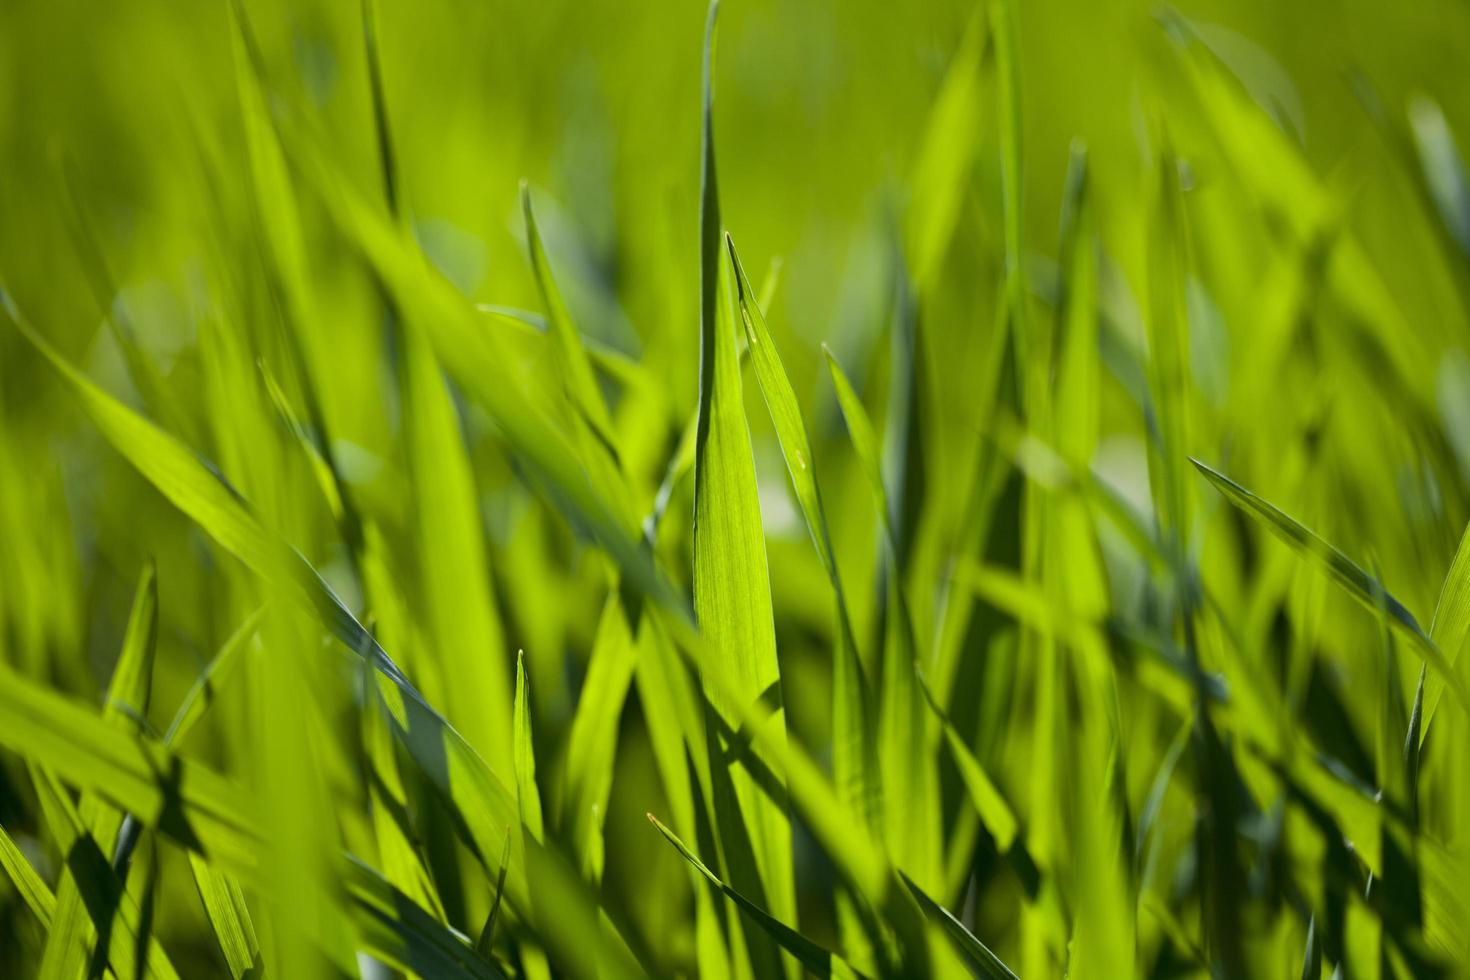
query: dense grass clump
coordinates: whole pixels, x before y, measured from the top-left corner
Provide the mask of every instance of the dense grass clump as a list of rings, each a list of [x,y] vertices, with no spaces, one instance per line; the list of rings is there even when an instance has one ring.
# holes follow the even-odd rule
[[[1468,11],[1254,11],[1094,10],[1088,5],[711,4],[703,30],[688,5],[228,1],[182,11],[157,3],[94,11],[24,0],[0,9],[0,184],[0,975],[54,977],[920,977],[1412,977],[1470,974],[1470,656],[1470,183],[1455,137]],[[1289,42],[1309,14],[1347,25],[1307,57]],[[1283,63],[1248,36],[1253,26],[1297,53]]]

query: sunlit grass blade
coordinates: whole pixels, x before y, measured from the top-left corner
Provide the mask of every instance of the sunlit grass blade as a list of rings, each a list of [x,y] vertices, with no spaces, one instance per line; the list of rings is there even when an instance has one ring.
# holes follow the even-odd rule
[[[588,668],[568,738],[562,825],[580,862],[580,871],[593,883],[600,881],[605,864],[603,830],[617,757],[619,724],[632,680],[638,653],[619,596],[611,592],[605,601],[592,648]]]
[[[885,835],[899,865],[922,883],[939,880],[937,787],[933,758],[929,754],[930,730],[916,675],[918,655],[908,606],[903,594],[889,496],[885,485],[876,436],[864,405],[831,352],[826,350],[828,368],[861,470],[866,475],[883,531],[886,587],[884,653],[878,705],[878,757],[880,765]]]
[[[1445,678],[1463,704],[1470,704],[1462,683],[1437,644],[1419,625],[1413,614],[1365,571],[1340,551],[1268,502],[1202,462],[1192,459],[1196,468],[1234,505],[1254,518],[1297,553],[1317,562],[1349,594],[1371,611],[1377,608],[1379,594],[1391,624],[1410,640],[1416,653],[1436,670],[1430,677]],[[1446,632],[1452,631],[1459,616],[1457,593],[1451,593]]]
[[[833,977],[856,977],[861,975],[838,956],[809,939],[766,912],[720,879],[666,826],[650,813],[647,818],[696,871],[733,901],[744,913],[786,951],[796,958],[812,975],[822,978]]]
[[[784,720],[766,551],[749,430],[746,421],[725,266],[713,131],[713,72],[718,3],[712,0],[709,8],[704,55],[700,235],[700,359],[699,418],[695,448],[693,591],[697,625],[708,646],[699,662],[708,702],[731,723],[736,707],[730,697],[745,705],[769,698],[777,740],[784,738]],[[714,781],[715,822],[725,863],[725,875],[736,888],[779,918],[795,920],[795,897],[789,820],[783,803],[766,797],[749,773],[731,765],[715,731],[707,732],[711,777]],[[755,972],[768,974],[779,969],[775,947],[764,934],[745,930]]]
[[[443,677],[444,708],[470,744],[486,759],[508,760],[511,747],[510,709],[513,696],[511,658],[498,608],[479,504],[480,496],[453,400],[433,349],[411,325],[398,331],[401,345],[398,376],[410,480],[414,496],[415,543],[423,582],[422,606],[437,670]]]
[[[52,924],[52,935],[65,934],[65,942],[85,944],[80,969],[99,973],[102,963],[110,963],[119,976],[146,976],[155,980],[177,980],[178,975],[166,953],[154,938],[139,930],[145,920],[133,896],[126,891],[56,775],[38,766],[32,766],[33,781],[51,832],[64,861],[85,912],[71,924],[62,921],[62,908],[59,896]],[[76,965],[66,956],[59,960],[43,959],[40,976],[69,976]],[[89,946],[97,942],[98,950],[94,956]]]
[[[253,824],[254,807],[241,790],[211,770],[177,756],[147,735],[120,741],[100,716],[6,671],[0,686],[0,715],[8,720],[0,729],[0,743],[41,765],[54,768],[60,777],[142,817],[148,825],[205,860],[216,870],[231,872],[258,886],[271,850]],[[386,958],[426,941],[440,949],[431,964],[446,954],[460,966],[470,963],[472,975],[500,976],[475,955],[470,945],[381,879],[377,873],[347,858],[347,890],[353,900],[352,915],[366,950]],[[73,825],[64,796],[51,793],[53,809],[64,818],[63,827]],[[167,961],[155,948],[149,959],[155,970],[165,970]],[[133,921],[126,896],[121,906],[124,926]],[[414,969],[415,960],[408,959],[401,964]]]
[[[612,443],[611,418],[594,374],[591,361],[555,281],[534,215],[529,187],[523,180],[521,187],[521,203],[531,264],[546,314],[549,335],[556,351],[556,362],[567,398],[608,445]]]
[[[832,547],[832,539],[815,473],[815,459],[798,401],[729,235],[725,238],[734,275],[740,316],[748,342],[749,355],[775,429],[803,518],[819,557],[832,585],[835,605],[835,634],[833,640],[833,766],[836,783],[850,806],[867,819],[875,819],[878,812],[878,772],[872,749],[869,696],[841,581]]]
[[[380,692],[394,700],[389,706],[397,736],[440,792],[458,807],[481,855],[496,853],[507,827],[517,820],[513,794],[459,734],[424,700],[374,638],[364,629],[301,556],[267,532],[237,495],[188,449],[102,391],[69,365],[39,334],[13,315],[20,330],[52,365],[114,447],[178,508],[200,525],[212,538],[263,578],[278,583],[311,612],[351,651],[368,659],[383,676]],[[511,895],[522,895],[523,878],[513,872]]]
[[[144,728],[151,691],[157,637],[158,597],[156,570],[150,561],[140,577],[121,650],[106,695],[102,716],[125,733]],[[88,959],[95,955],[89,946],[111,929],[111,921],[97,921],[98,916],[111,917],[97,905],[84,906],[78,882],[69,867],[64,869],[57,886],[55,924],[49,934],[41,965],[42,977],[79,977],[87,968]],[[110,858],[117,842],[124,814],[86,793],[78,803],[78,818],[100,853]]]
[[[242,980],[263,968],[259,941],[241,887],[231,876],[212,867],[208,860],[196,853],[190,853],[189,860],[195,883],[221,952],[233,980]]]
[[[406,232],[368,203],[332,163],[315,135],[284,106],[274,119],[289,158],[325,208],[342,235],[364,257],[397,304],[407,328],[423,331],[441,362],[467,395],[485,410],[525,466],[531,485],[578,530],[594,538],[621,567],[631,584],[676,615],[687,616],[688,610],[634,533],[636,516],[618,512],[619,493],[605,494],[591,483],[584,459],[574,439],[552,420],[558,416],[555,399],[523,382],[514,369],[517,361],[494,330],[487,329],[481,314],[436,270]]]
[[[545,833],[539,791],[537,783],[534,745],[529,711],[528,688],[523,654],[518,654],[517,661],[514,707],[514,765],[520,820],[525,832],[534,840],[541,841]]]
[[[26,905],[36,917],[43,929],[51,930],[55,906],[55,896],[51,889],[37,873],[23,853],[5,829],[0,826],[0,865]]]

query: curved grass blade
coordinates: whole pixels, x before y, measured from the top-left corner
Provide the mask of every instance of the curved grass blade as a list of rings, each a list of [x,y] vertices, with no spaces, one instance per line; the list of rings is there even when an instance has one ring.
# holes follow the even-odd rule
[[[1294,551],[1315,561],[1327,571],[1334,580],[1371,612],[1377,612],[1380,594],[1388,621],[1411,641],[1414,650],[1437,672],[1436,676],[1445,678],[1463,704],[1470,705],[1470,698],[1452,666],[1430,635],[1425,633],[1413,615],[1375,579],[1340,551],[1271,504],[1199,460],[1191,459],[1195,467],[1235,506],[1258,521]],[[1453,604],[1448,612],[1456,617]]]
[[[529,188],[523,180],[519,189],[532,269],[546,312],[546,323],[556,352],[555,359],[566,396],[608,446],[613,444],[611,418],[595,377],[591,361],[554,279],[534,215]]]
[[[255,886],[260,885],[272,849],[253,824],[254,807],[243,791],[210,769],[180,757],[146,734],[123,740],[99,715],[0,667],[0,716],[7,720],[0,728],[0,744],[55,772],[68,782],[108,800],[116,807],[139,815],[144,822],[221,871],[228,872]],[[372,871],[349,857],[345,879],[353,905],[351,915],[364,950],[413,970],[416,960],[407,955],[427,943],[431,948],[415,955],[432,955],[430,966],[449,960],[456,964],[453,976],[467,969],[473,976],[500,977],[499,973],[478,957],[464,938],[450,931]],[[63,828],[77,823],[64,813],[68,803],[51,792],[53,809],[63,816]],[[156,948],[150,954],[150,963],[161,971],[167,961]],[[122,906],[126,926],[129,913],[125,898]]]
[[[727,896],[755,923],[786,951],[796,958],[809,972],[820,978],[862,976],[854,968],[835,954],[809,939],[766,912],[725,883],[716,875],[666,826],[650,813],[646,817],[673,847],[708,881]]]
[[[939,721],[962,781],[986,829],[994,839],[998,850],[1004,855],[1017,840],[1018,822],[1011,808],[936,701],[921,673],[918,677],[920,688],[929,707]]]
[[[370,661],[383,678],[379,686],[394,723],[394,732],[434,785],[460,814],[481,857],[496,853],[506,829],[518,820],[514,795],[459,733],[422,697],[372,635],[363,628],[303,557],[266,530],[232,489],[187,448],[101,390],[67,362],[11,307],[12,319],[31,344],[50,362],[111,444],[172,503],[203,528],[219,544],[268,581],[280,583],[296,601],[320,618],[329,631],[350,651]],[[524,895],[524,878],[514,866],[509,891],[514,902]]]
[[[347,859],[346,889],[353,902],[360,943],[365,951],[397,968],[421,977],[470,977],[482,980],[505,980],[505,975],[486,957],[477,953],[461,935],[451,930],[393,886],[376,871],[356,859]]]
[[[940,925],[966,960],[973,975],[991,980],[1018,980],[1016,974],[947,910],[930,897],[906,875],[899,871],[901,878],[924,912],[932,921]]]

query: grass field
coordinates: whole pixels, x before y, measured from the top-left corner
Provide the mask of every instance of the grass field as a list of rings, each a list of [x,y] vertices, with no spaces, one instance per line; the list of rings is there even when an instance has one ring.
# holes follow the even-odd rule
[[[205,4],[11,0],[0,9],[0,977],[575,977],[1413,977],[1470,975],[1470,350],[1470,181],[1456,135],[1470,134],[1470,5],[986,2],[513,3],[506,0],[227,0]]]

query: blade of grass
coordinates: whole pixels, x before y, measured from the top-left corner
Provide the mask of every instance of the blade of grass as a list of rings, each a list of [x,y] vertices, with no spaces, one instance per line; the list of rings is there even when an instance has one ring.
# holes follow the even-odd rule
[[[769,914],[721,880],[666,826],[650,813],[646,817],[664,837],[698,873],[733,901],[752,921],[812,974],[820,978],[862,976],[840,957],[804,936]]]
[[[906,222],[909,260],[914,281],[921,294],[934,283],[959,219],[979,144],[981,103],[981,61],[985,45],[983,8],[979,5],[969,21],[928,115],[911,178],[912,193]]]
[[[873,428],[862,402],[831,352],[825,350],[830,374],[856,455],[869,484],[882,527],[886,563],[885,632],[883,665],[878,712],[878,754],[884,806],[884,832],[898,864],[922,882],[938,881],[941,870],[937,828],[936,782],[931,755],[928,722],[916,675],[916,655],[912,624],[900,581],[891,513]]]
[[[950,912],[937,903],[907,876],[899,872],[906,886],[929,918],[940,926],[965,958],[972,974],[988,980],[1018,980],[1016,974]]]
[[[36,872],[22,852],[5,829],[0,826],[0,865],[27,906],[37,918],[43,929],[49,931],[52,927],[55,905],[55,897],[52,891]]]
[[[436,787],[461,814],[480,855],[495,854],[507,827],[517,820],[513,794],[448,722],[421,696],[390,657],[300,555],[266,531],[238,496],[188,449],[109,396],[73,368],[10,307],[13,322],[54,367],[110,443],[179,509],[200,525],[212,538],[264,579],[281,584],[298,603],[316,614],[343,646],[370,661],[382,677],[379,687],[393,721],[395,734]],[[509,892],[515,902],[523,895],[524,878],[514,867]]]
[[[703,77],[700,239],[700,356],[699,417],[695,447],[693,590],[696,621],[709,647],[699,666],[709,705],[730,723],[734,707],[727,699],[732,696],[745,704],[769,698],[775,729],[784,730],[771,594],[752,449],[746,420],[721,239],[722,234],[713,131],[713,73],[718,2],[711,0],[706,27]],[[714,785],[715,821],[728,877],[734,887],[781,919],[795,919],[795,896],[790,823],[783,802],[766,798],[748,772],[732,767],[712,725],[707,734],[710,770]],[[772,975],[780,970],[778,953],[768,936],[745,929],[745,937],[756,973]]]
[[[619,723],[633,676],[638,653],[619,598],[615,592],[608,593],[593,643],[588,669],[569,733],[565,772],[565,800],[561,818],[585,878],[594,883],[601,881],[604,864],[603,826],[615,768],[618,747]]]
[[[876,760],[872,756],[873,739],[870,734],[869,697],[843,588],[832,548],[832,539],[815,473],[816,461],[798,401],[729,234],[725,238],[735,279],[740,314],[748,342],[749,355],[772,420],[807,529],[832,586],[835,602],[835,630],[833,660],[833,767],[836,784],[853,810],[871,821],[877,818],[879,790]]]
[[[158,601],[156,570],[151,560],[145,565],[136,590],[122,646],[106,695],[103,717],[123,732],[134,732],[145,722],[150,696],[157,635]],[[93,951],[93,944],[110,935],[112,914],[96,904],[84,904],[80,888],[69,867],[64,867],[57,886],[54,928],[49,932],[41,964],[42,978],[79,978],[86,972],[93,956],[107,957],[109,950]],[[86,793],[78,803],[78,818],[102,854],[111,855],[116,845],[124,814]]]
[[[70,941],[85,944],[86,951],[94,941],[106,949],[93,960],[88,952],[79,963],[83,971],[89,969],[89,960],[99,973],[103,962],[109,962],[119,977],[147,976],[153,980],[178,980],[177,972],[156,939],[139,930],[143,915],[132,895],[126,891],[55,774],[39,766],[32,766],[32,778],[48,825],[86,912],[75,919]],[[53,935],[68,927],[61,919],[62,906],[59,895],[52,923]],[[43,960],[41,977],[60,967],[72,968],[70,958],[54,963]],[[139,946],[147,950],[146,963],[138,960]]]
[[[1236,507],[1259,522],[1295,552],[1316,562],[1349,594],[1371,611],[1377,608],[1376,594],[1381,592],[1386,613],[1395,629],[1407,637],[1420,657],[1437,671],[1431,677],[1443,677],[1463,703],[1470,706],[1470,699],[1452,666],[1430,635],[1425,633],[1413,615],[1371,576],[1339,550],[1268,502],[1201,461],[1192,460],[1196,468]],[[1454,622],[1454,598],[1447,612]]]

